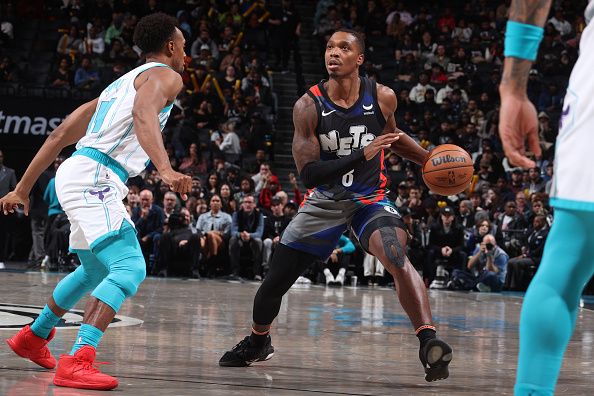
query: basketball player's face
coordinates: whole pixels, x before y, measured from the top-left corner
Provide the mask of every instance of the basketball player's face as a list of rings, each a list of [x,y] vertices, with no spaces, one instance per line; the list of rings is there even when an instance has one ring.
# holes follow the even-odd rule
[[[184,48],[185,46],[185,40],[180,30],[176,27],[173,39],[168,45],[170,50],[172,54],[172,63],[171,67],[176,71],[180,73],[183,72],[185,65],[185,58],[186,56]]]
[[[363,62],[364,57],[360,52],[360,48],[355,37],[351,34],[346,32],[335,32],[330,38],[326,45],[325,58],[325,63],[329,76],[333,78],[337,77],[346,76],[354,73]]]

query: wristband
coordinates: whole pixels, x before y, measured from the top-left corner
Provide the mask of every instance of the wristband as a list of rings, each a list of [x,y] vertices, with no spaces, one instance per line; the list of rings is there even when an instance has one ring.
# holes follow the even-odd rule
[[[512,21],[507,21],[504,46],[504,57],[512,57],[534,61],[536,60],[539,45],[543,37],[544,29],[538,26]]]

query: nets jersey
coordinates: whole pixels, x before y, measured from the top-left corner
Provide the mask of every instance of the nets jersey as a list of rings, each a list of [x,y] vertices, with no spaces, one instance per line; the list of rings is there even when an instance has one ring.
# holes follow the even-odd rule
[[[94,148],[108,155],[122,165],[131,178],[144,171],[150,160],[148,156],[140,146],[134,130],[132,112],[136,91],[134,84],[136,77],[143,72],[153,67],[169,67],[161,63],[149,62],[132,70],[113,82],[101,92],[95,112],[90,122],[85,135],[78,143],[76,148],[80,149],[84,147]],[[161,129],[162,131],[171,111],[173,105],[168,105],[158,115]]]
[[[331,160],[350,155],[355,150],[361,150],[382,134],[386,123],[377,100],[377,88],[375,82],[361,76],[359,99],[348,109],[344,108],[333,103],[324,88],[323,81],[309,89],[308,94],[314,100],[318,115],[318,121],[316,132],[319,142],[321,160]],[[374,159],[357,164],[353,169],[338,177],[331,182],[317,187],[318,191],[327,197],[336,200],[356,200],[367,203],[383,199],[387,182],[384,166],[384,155],[382,151]]]

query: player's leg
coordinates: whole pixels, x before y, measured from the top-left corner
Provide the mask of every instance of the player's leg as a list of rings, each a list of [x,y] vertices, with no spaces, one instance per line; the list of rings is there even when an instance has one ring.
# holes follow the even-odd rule
[[[387,201],[366,205],[356,213],[351,224],[363,248],[368,252],[378,258],[386,270],[393,276],[399,300],[412,323],[420,343],[419,356],[425,370],[425,379],[429,382],[449,377],[448,366],[452,357],[452,348],[443,341],[437,338],[425,285],[422,279],[412,265],[406,254],[406,249],[408,241],[408,234],[405,230],[405,226],[395,208]]]
[[[226,352],[219,361],[220,366],[247,366],[256,361],[270,360],[274,352],[269,334],[271,325],[279,312],[283,296],[295,282],[300,275],[318,258],[326,259],[334,248],[346,226],[345,222],[349,212],[336,210],[339,203],[310,196],[306,202],[284,232],[281,242],[276,247],[271,260],[269,272],[259,288],[254,299],[252,333],[241,341],[231,350]]]
[[[29,359],[43,367],[51,369],[55,367],[56,362],[46,345],[53,337],[55,333],[55,327],[63,315],[67,312],[87,293],[95,288],[107,274],[107,268],[95,258],[89,250],[78,250],[77,254],[81,263],[79,267],[59,282],[42,311],[32,324],[26,326],[13,337],[7,340],[8,344],[18,355]]]
[[[119,231],[97,243],[92,249],[98,261],[108,268],[108,274],[93,291],[87,307],[83,321],[70,355],[61,355],[54,381],[55,385],[78,388],[97,389],[107,390],[117,387],[118,383],[117,379],[102,373],[98,370],[81,362],[93,362],[95,358],[95,350],[109,324],[113,319],[126,298],[134,295],[146,274],[146,266],[144,258],[133,228],[128,221],[123,220]]]
[[[574,329],[581,293],[594,271],[594,260],[591,252],[594,245],[594,212],[579,211],[557,208],[552,228],[548,236],[542,260],[538,270],[527,291],[522,309],[520,325],[520,348],[515,391],[515,395],[553,395],[564,353]]]

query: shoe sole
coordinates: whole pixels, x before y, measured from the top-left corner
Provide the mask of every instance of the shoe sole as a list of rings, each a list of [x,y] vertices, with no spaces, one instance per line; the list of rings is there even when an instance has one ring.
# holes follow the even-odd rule
[[[56,364],[52,365],[54,366],[49,366],[43,365],[31,359],[31,357],[26,355],[21,354],[16,348],[16,346],[12,340],[13,339],[6,339],[5,341],[14,353],[18,355],[18,356],[29,360],[35,364],[46,369],[50,370],[56,367]]]
[[[432,342],[435,344],[430,347],[427,353],[427,359],[429,367],[425,369],[425,381],[430,382],[446,379],[449,377],[449,370],[448,366],[452,360],[453,354],[452,348],[447,344],[439,339]]]
[[[102,385],[83,383],[73,381],[69,380],[62,380],[58,378],[54,378],[53,385],[64,387],[80,389],[97,390],[110,390],[114,389],[118,386],[118,382],[114,385]]]
[[[264,358],[257,359],[253,361],[239,361],[223,362],[219,361],[219,365],[223,367],[248,367],[252,364],[256,362],[260,362],[269,360],[274,356],[274,352],[273,352],[269,354]]]

